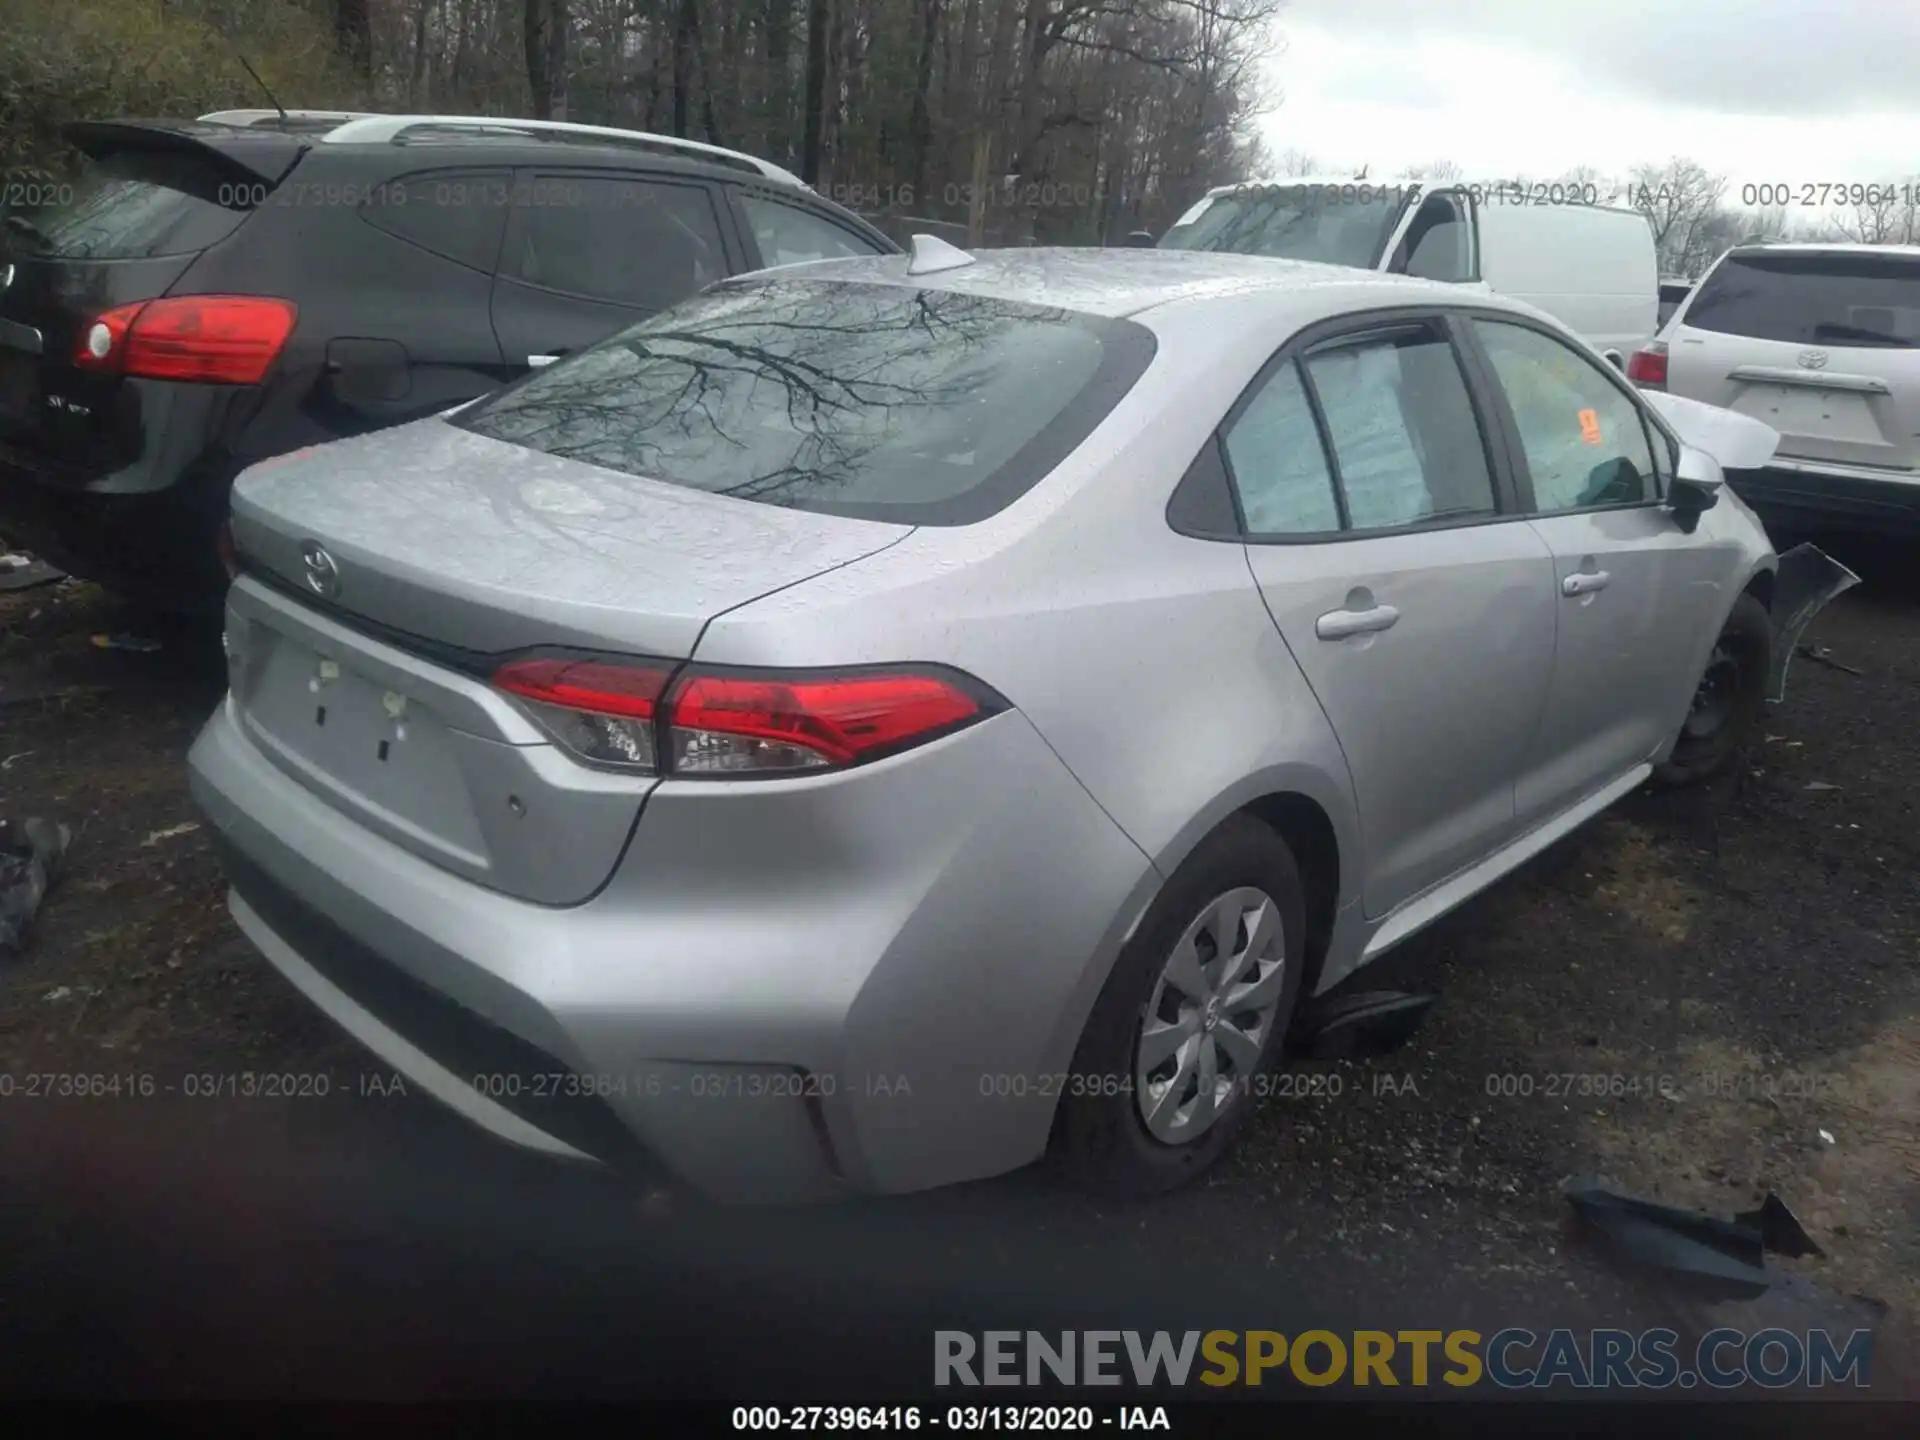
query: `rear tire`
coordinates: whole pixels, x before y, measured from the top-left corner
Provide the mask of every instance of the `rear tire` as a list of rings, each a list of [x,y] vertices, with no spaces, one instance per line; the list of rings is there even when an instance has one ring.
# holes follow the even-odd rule
[[[1248,816],[1235,816],[1200,844],[1167,882],[1116,962],[1086,1024],[1055,1119],[1050,1160],[1078,1185],[1109,1194],[1144,1195],[1175,1189],[1212,1167],[1228,1149],[1258,1096],[1257,1078],[1278,1059],[1299,993],[1305,961],[1303,891],[1291,849],[1273,830]]]
[[[1655,767],[1654,778],[1663,786],[1676,787],[1701,783],[1726,773],[1739,759],[1762,713],[1775,636],[1770,613],[1752,594],[1741,594],[1718,638],[1695,693],[1681,733],[1668,760]]]

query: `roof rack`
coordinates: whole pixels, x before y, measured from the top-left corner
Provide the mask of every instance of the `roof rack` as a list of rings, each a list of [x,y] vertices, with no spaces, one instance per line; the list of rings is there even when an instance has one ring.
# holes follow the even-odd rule
[[[198,117],[199,122],[229,125],[242,128],[262,128],[315,133],[324,133],[350,122],[373,117],[371,112],[358,112],[306,109],[289,110],[284,112],[268,109],[234,109],[207,113]]]
[[[324,144],[405,144],[491,135],[560,142],[622,146],[700,158],[758,174],[781,183],[807,188],[801,179],[783,168],[743,152],[672,136],[593,125],[499,117],[412,115],[378,115],[352,119],[325,134]]]

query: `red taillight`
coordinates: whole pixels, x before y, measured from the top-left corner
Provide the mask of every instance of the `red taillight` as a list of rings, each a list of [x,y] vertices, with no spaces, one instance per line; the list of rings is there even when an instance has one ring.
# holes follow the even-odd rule
[[[686,669],[668,689],[669,666],[537,658],[511,662],[493,676],[496,687],[523,698],[557,738],[588,760],[691,777],[807,772],[852,765],[938,737],[1000,708],[1004,703],[962,676],[932,668],[892,669],[835,674]]]
[[[1627,368],[1627,377],[1637,384],[1650,387],[1665,387],[1668,379],[1668,351],[1664,342],[1655,342],[1647,347],[1636,352],[1630,357]]]
[[[981,702],[952,682],[927,672],[893,672],[820,678],[783,678],[694,671],[678,680],[669,699],[670,768],[677,774],[803,769],[851,764],[949,730],[981,715]]]
[[[522,698],[555,737],[585,760],[651,771],[658,765],[655,723],[659,699],[671,674],[671,667],[562,659],[528,659],[508,663],[493,676],[494,686]]]
[[[79,369],[144,378],[234,384],[257,384],[276,360],[297,319],[297,307],[284,300],[263,297],[202,295],[174,297],[120,306],[99,315],[81,331],[71,362]]]

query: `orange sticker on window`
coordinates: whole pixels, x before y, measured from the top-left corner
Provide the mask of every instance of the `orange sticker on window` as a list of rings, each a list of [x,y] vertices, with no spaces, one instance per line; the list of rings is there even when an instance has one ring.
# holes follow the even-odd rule
[[[1578,419],[1582,438],[1584,443],[1591,446],[1599,446],[1602,442],[1602,434],[1597,410],[1584,409],[1578,412]]]

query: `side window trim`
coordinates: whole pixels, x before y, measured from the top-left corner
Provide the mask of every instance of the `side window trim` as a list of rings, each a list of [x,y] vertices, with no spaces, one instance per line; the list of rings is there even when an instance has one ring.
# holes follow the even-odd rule
[[[1345,535],[1352,531],[1352,522],[1346,490],[1346,484],[1321,397],[1309,369],[1304,362],[1307,351],[1290,359],[1305,396],[1333,489],[1335,507],[1339,525],[1337,534]]]
[[[1536,518],[1564,515],[1590,514],[1665,506],[1666,501],[1657,463],[1652,480],[1653,496],[1639,500],[1550,510],[1541,510],[1515,415],[1492,362],[1474,327],[1474,321],[1507,324],[1534,332],[1559,344],[1584,360],[1590,359],[1568,345],[1564,337],[1530,317],[1512,312],[1477,308],[1459,313],[1460,340],[1472,350],[1488,384],[1491,408],[1496,412],[1526,513]],[[1670,434],[1617,370],[1602,359],[1589,365],[1627,401],[1641,421],[1651,457],[1655,449],[1654,437],[1670,438]],[[1669,466],[1677,466],[1677,455],[1669,445]]]
[[[674,186],[704,195],[729,274],[739,273],[739,241],[732,231],[730,207],[715,192],[715,183],[701,178],[639,169],[626,170],[550,164],[541,166],[521,166],[514,171],[515,195],[532,195],[543,178],[551,182],[599,180],[661,186]],[[599,295],[564,289],[525,279],[504,267],[507,255],[527,237],[527,226],[534,209],[530,204],[511,204],[494,270],[495,284],[507,283],[530,291],[637,313],[652,313],[645,307]]]

